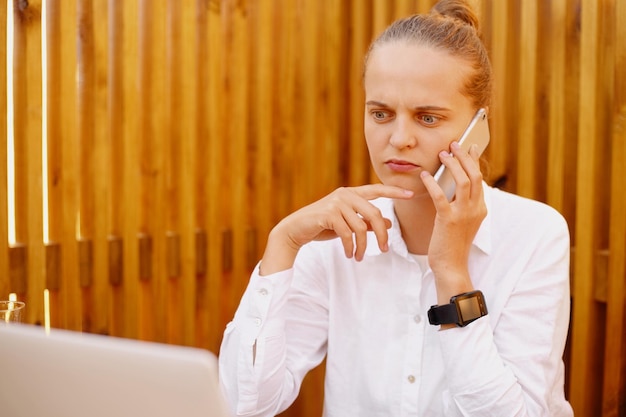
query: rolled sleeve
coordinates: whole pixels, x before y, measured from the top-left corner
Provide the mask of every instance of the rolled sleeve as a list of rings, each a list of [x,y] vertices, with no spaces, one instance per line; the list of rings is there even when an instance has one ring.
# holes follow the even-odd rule
[[[284,342],[285,314],[281,311],[285,305],[293,274],[291,269],[267,276],[259,276],[257,267],[252,275],[233,320],[227,325],[220,350],[220,383],[232,410],[238,415],[275,415],[268,411],[264,414],[258,412],[261,407],[260,384],[282,385],[283,381],[271,381],[271,374],[267,376],[265,358],[268,350],[274,355],[284,355]],[[271,350],[265,347],[268,340],[280,343]],[[282,359],[278,358],[278,364]]]

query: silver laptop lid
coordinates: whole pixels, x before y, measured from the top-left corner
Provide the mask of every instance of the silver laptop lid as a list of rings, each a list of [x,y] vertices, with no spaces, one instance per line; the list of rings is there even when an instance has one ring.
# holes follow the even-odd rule
[[[54,329],[48,335],[41,327],[21,324],[13,325],[0,324],[0,414],[4,417],[32,417],[36,416],[57,417],[137,417],[141,416],[162,417],[182,416],[191,417],[228,417],[218,384],[217,359],[213,353],[203,349],[147,342]]]

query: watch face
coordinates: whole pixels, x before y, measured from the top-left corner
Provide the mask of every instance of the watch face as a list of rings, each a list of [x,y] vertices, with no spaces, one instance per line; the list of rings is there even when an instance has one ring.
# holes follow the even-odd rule
[[[465,321],[477,318],[481,316],[481,310],[480,297],[473,296],[475,297],[461,299],[457,299],[457,304],[463,321]]]
[[[475,291],[454,297],[459,319],[458,325],[464,326],[477,319],[487,314],[487,310],[482,292],[478,291]]]

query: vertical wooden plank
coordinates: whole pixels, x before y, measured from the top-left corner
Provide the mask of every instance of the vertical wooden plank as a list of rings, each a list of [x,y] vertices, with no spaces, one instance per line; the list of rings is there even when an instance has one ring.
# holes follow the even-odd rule
[[[538,9],[537,0],[529,0],[521,3],[520,62],[519,97],[519,112],[517,160],[518,165],[523,171],[523,175],[518,176],[517,183],[517,193],[523,196],[534,197],[536,192],[537,177],[536,136],[535,131],[537,111],[536,93],[537,89],[537,52],[538,42],[537,35]]]
[[[293,102],[299,122],[295,120],[290,121],[296,125],[296,145],[295,152],[291,160],[294,165],[295,182],[294,187],[294,201],[295,207],[301,207],[311,202],[313,196],[318,196],[316,172],[330,168],[318,159],[319,139],[319,129],[316,118],[316,93],[320,86],[320,79],[319,72],[326,69],[320,65],[320,41],[319,22],[320,16],[316,2],[300,1],[298,10],[297,21],[298,31],[296,32],[298,49],[307,52],[298,54],[296,65],[297,76],[296,95]]]
[[[109,307],[111,295],[108,283],[108,270],[107,184],[109,154],[107,147],[107,85],[100,80],[106,80],[107,62],[106,54],[107,12],[106,3],[89,0],[80,0],[76,6],[78,43],[77,44],[77,70],[80,81],[77,91],[78,122],[76,141],[68,137],[67,153],[66,158],[77,159],[77,164],[66,164],[67,170],[76,167],[79,204],[78,247],[74,244],[70,250],[80,249],[80,252],[72,252],[73,265],[71,270],[78,275],[80,292],[67,301],[73,303],[72,310],[81,310],[81,327],[83,331],[109,334]],[[76,142],[77,155],[71,147]],[[68,236],[72,225],[68,224]]]
[[[137,78],[137,35],[136,26],[138,10],[137,1],[127,1],[111,0],[109,4],[109,72],[110,92],[108,129],[111,157],[109,170],[111,182],[111,236],[110,241],[113,245],[109,250],[122,248],[121,257],[108,257],[120,263],[109,265],[110,282],[114,284],[111,311],[112,318],[111,329],[113,334],[128,337],[138,337],[138,313],[136,300],[138,296],[137,227],[137,214],[138,210],[135,198],[138,185],[137,164],[137,144],[135,140],[137,133],[137,121],[133,115],[137,112],[138,99]]]
[[[166,205],[161,203],[165,200],[165,158],[168,152],[165,146],[166,128],[165,70],[167,66],[166,43],[166,19],[167,7],[166,3],[141,0],[139,16],[139,88],[140,92],[139,123],[139,145],[141,193],[139,220],[139,228],[144,238],[141,242],[150,242],[149,250],[142,251],[140,243],[139,262],[144,263],[151,273],[140,275],[140,282],[140,330],[142,338],[160,342],[166,342],[166,303],[167,285],[166,262]]]
[[[230,207],[230,213],[223,213],[225,226],[227,227],[226,234],[232,236],[232,247],[224,247],[225,261],[232,260],[232,270],[226,271],[223,281],[230,298],[235,299],[240,297],[247,282],[248,269],[246,256],[247,232],[250,228],[249,206],[246,197],[248,180],[251,173],[250,168],[252,161],[246,153],[249,132],[248,121],[250,65],[249,58],[249,40],[246,3],[233,0],[227,0],[222,3],[222,20],[224,41],[223,57],[224,69],[223,78],[226,108],[229,112],[228,123],[226,127],[226,137],[231,138],[228,147],[224,149],[226,166],[232,167],[232,171],[223,180],[223,187],[230,187],[222,191],[229,200],[226,204]]]
[[[624,277],[626,277],[626,196],[623,191],[626,187],[626,171],[624,161],[626,161],[626,3],[618,0],[614,4],[614,15],[612,40],[615,44],[614,55],[614,79],[613,124],[611,146],[612,159],[611,168],[611,196],[609,244],[609,257],[607,291],[607,315],[605,347],[602,407],[603,416],[616,417],[626,415],[626,297],[626,285]]]
[[[139,209],[136,202],[137,192],[140,188],[139,175],[139,147],[137,139],[139,130],[138,120],[136,116],[139,112],[138,63],[138,10],[138,0],[123,2],[123,28],[123,58],[124,62],[123,77],[123,106],[125,114],[123,125],[123,158],[121,162],[124,166],[124,191],[118,204],[122,205],[124,212],[123,232],[124,262],[123,300],[127,307],[124,324],[126,337],[138,338],[142,337],[139,327],[139,284],[138,273],[139,269],[138,256]]]
[[[210,158],[210,116],[211,111],[208,91],[210,83],[209,65],[210,53],[206,36],[208,29],[210,3],[206,0],[197,0],[195,5],[196,9],[196,25],[194,37],[195,53],[197,57],[195,74],[198,91],[195,112],[196,127],[198,147],[195,157],[197,172],[194,181],[196,228],[196,238],[195,242],[196,264],[195,272],[197,281],[196,292],[196,298],[195,345],[209,350],[214,351],[214,340],[217,347],[219,320],[214,320],[218,316],[212,311],[215,307],[211,302],[211,295],[210,290],[215,279],[209,273],[210,263],[209,226],[211,215],[209,211],[210,199],[208,190]]]
[[[549,163],[547,167],[547,202],[558,210],[563,210],[565,189],[564,178],[565,159],[567,155],[566,149],[565,126],[567,122],[565,116],[565,65],[566,39],[565,34],[566,24],[566,0],[553,0],[550,4],[550,25],[551,32],[548,38],[551,68],[549,82],[549,110],[548,155],[547,159]]]
[[[97,162],[95,139],[96,130],[95,111],[97,106],[96,97],[96,60],[94,24],[99,17],[95,16],[93,0],[79,0],[77,6],[78,39],[77,44],[77,75],[80,80],[77,90],[78,152],[78,175],[79,215],[80,220],[78,233],[81,241],[88,242],[89,249],[93,251],[93,243],[95,238],[96,196],[96,190],[94,186],[96,175],[95,169]],[[94,305],[97,297],[94,297],[93,264],[83,263],[80,271],[83,275],[79,277],[82,289],[81,300],[75,299],[70,301],[81,303],[82,317],[82,330],[89,332],[94,332],[93,324],[95,316]],[[90,252],[88,259],[93,259]]]
[[[415,0],[396,0],[392,14],[392,20],[404,18],[416,12]],[[422,1],[422,4],[427,3]]]
[[[604,351],[603,402],[602,406],[603,415],[613,417],[623,416],[626,412],[626,311],[624,295],[626,291],[624,279],[626,275],[626,262],[624,254],[626,254],[626,202],[623,195],[619,190],[623,190],[626,185],[626,172],[623,161],[626,160],[626,105],[621,97],[614,127],[612,150],[612,159],[611,188],[614,199],[611,205],[610,252],[607,291],[607,312],[606,335]],[[622,79],[616,78],[622,89],[626,88],[623,84],[624,68],[623,61],[621,67]],[[623,52],[625,47],[620,47]]]
[[[72,163],[76,159],[66,153],[75,148],[75,117],[76,111],[75,78],[71,76],[76,66],[76,53],[68,39],[75,39],[76,19],[76,2],[65,2],[63,6],[59,0],[51,0],[46,3],[46,69],[47,73],[46,140],[48,178],[47,187],[47,200],[48,234],[48,239],[52,246],[58,246],[58,251],[46,252],[59,257],[57,266],[58,282],[51,282],[52,277],[48,274],[46,287],[49,291],[50,317],[50,326],[80,330],[80,301],[70,288],[79,288],[76,281],[78,265],[75,240],[76,234],[76,199],[71,181],[77,176]],[[72,304],[73,299],[76,310],[68,314],[68,305]],[[72,145],[65,147],[68,142]],[[47,264],[52,260],[46,259]]]
[[[347,78],[349,96],[348,113],[348,131],[346,135],[347,140],[343,144],[343,154],[340,165],[344,168],[343,177],[347,179],[347,184],[352,186],[365,184],[369,178],[369,156],[365,142],[363,132],[364,95],[362,77],[364,69],[364,60],[372,37],[371,28],[368,22],[372,21],[371,9],[367,3],[359,0],[350,1],[349,22],[352,32],[349,47],[348,80]]]
[[[486,179],[491,185],[505,178],[509,169],[508,156],[511,136],[509,127],[507,123],[510,99],[512,88],[510,84],[509,71],[514,64],[511,60],[511,14],[509,2],[496,1],[491,3],[491,17],[490,24],[492,31],[490,38],[490,56],[494,77],[494,92],[493,101],[490,111],[489,119],[492,141],[485,154],[489,162],[489,169],[486,175]]]
[[[122,162],[124,157],[123,146],[123,105],[123,40],[124,30],[122,6],[124,2],[120,0],[109,0],[108,5],[108,83],[109,87],[107,128],[110,158],[107,169],[110,186],[110,200],[108,204],[110,208],[110,232],[109,243],[121,238],[123,231],[123,207],[119,198],[123,193],[124,166]],[[126,307],[123,301],[121,288],[115,284],[112,289],[111,309],[110,318],[110,334],[120,336],[123,332],[123,323]],[[109,263],[107,267],[110,284],[121,282],[123,276],[119,275],[117,266]],[[112,248],[110,244],[107,253],[109,253],[108,259],[112,258],[109,252]]]
[[[295,127],[293,122],[296,112],[292,102],[296,96],[296,67],[295,62],[297,53],[296,38],[296,11],[295,2],[287,0],[273,1],[273,15],[277,21],[277,31],[282,32],[281,36],[276,39],[278,43],[276,51],[277,80],[281,93],[274,96],[276,131],[274,142],[274,164],[275,168],[273,181],[277,188],[276,209],[274,213],[274,221],[277,222],[289,212],[293,210],[292,195],[294,176],[293,167],[289,162],[293,156],[295,132]]]
[[[250,65],[251,88],[250,95],[250,105],[256,110],[251,113],[250,129],[249,133],[250,141],[248,149],[251,155],[250,183],[252,187],[248,194],[250,201],[263,201],[250,211],[251,231],[249,237],[254,240],[251,245],[251,256],[248,262],[248,269],[253,268],[262,255],[262,251],[266,242],[267,236],[273,225],[272,216],[272,203],[276,197],[275,187],[273,186],[272,141],[275,129],[273,116],[274,110],[272,105],[273,95],[279,94],[275,87],[278,81],[275,75],[273,59],[277,56],[273,41],[279,36],[276,30],[276,25],[267,23],[273,20],[271,4],[270,0],[261,0],[249,3],[250,28],[249,37],[251,58]]]
[[[548,159],[549,147],[549,132],[552,121],[550,111],[550,104],[546,98],[551,87],[550,82],[552,71],[554,67],[553,58],[552,52],[549,48],[549,42],[542,41],[552,36],[551,7],[550,2],[538,1],[537,6],[536,30],[537,48],[536,52],[535,99],[535,108],[534,112],[535,118],[533,134],[534,138],[533,142],[534,150],[535,180],[533,198],[545,202],[547,193],[547,175],[548,167],[553,161]],[[539,119],[546,119],[545,123],[539,123]]]
[[[197,97],[196,119],[198,137],[200,142],[196,163],[198,168],[196,202],[196,212],[198,228],[197,233],[202,233],[206,243],[205,252],[201,254],[202,246],[198,247],[197,256],[204,257],[206,262],[204,274],[198,278],[203,281],[198,306],[196,337],[196,345],[215,352],[219,349],[225,319],[221,314],[220,301],[215,292],[219,292],[221,287],[220,269],[217,265],[219,252],[211,246],[219,240],[218,225],[218,205],[214,195],[219,188],[217,160],[214,149],[222,141],[214,140],[216,127],[219,123],[214,115],[221,108],[217,102],[217,75],[220,71],[215,69],[219,62],[218,55],[219,42],[211,34],[211,29],[215,30],[212,18],[219,15],[219,9],[207,0],[198,0],[196,4],[197,12],[196,44],[197,52],[197,88],[201,92]]]
[[[16,1],[12,1],[13,23],[14,30],[13,34],[12,57],[13,66],[11,69],[13,82],[11,87],[13,95],[10,99],[13,103],[11,125],[13,129],[13,139],[14,195],[14,211],[12,244],[18,243],[22,245],[26,243],[27,226],[28,222],[25,215],[27,208],[26,192],[27,188],[26,178],[27,156],[25,122],[27,118],[25,112],[27,105],[26,79],[27,75],[26,65],[27,43],[23,19]]]
[[[94,195],[93,230],[93,282],[90,294],[92,298],[91,305],[93,321],[91,325],[94,332],[102,334],[110,334],[112,289],[109,283],[109,267],[108,263],[109,253],[109,236],[111,232],[110,223],[111,190],[109,181],[111,167],[119,164],[112,164],[109,140],[109,86],[108,82],[109,60],[108,54],[109,36],[109,10],[105,1],[94,1],[92,10],[95,18],[93,22],[94,66],[95,83],[93,93],[94,121],[93,150],[94,154],[93,181]]]
[[[177,300],[177,308],[180,312],[180,322],[170,328],[176,343],[192,344],[194,340],[195,326],[195,255],[194,251],[195,233],[194,192],[195,161],[194,157],[196,142],[194,111],[197,88],[195,74],[184,71],[196,70],[195,59],[195,25],[193,1],[173,1],[169,3],[170,23],[170,57],[169,78],[171,106],[170,111],[171,122],[170,126],[171,154],[171,170],[169,174],[172,179],[170,194],[171,207],[169,228],[179,234],[181,239],[181,275],[170,283],[178,288],[176,292],[181,294],[182,299]]]
[[[45,261],[43,241],[43,204],[41,180],[42,176],[42,91],[41,30],[41,1],[22,2],[14,1],[14,23],[15,27],[14,50],[14,121],[16,216],[16,240],[27,243],[28,257],[27,292],[23,298],[29,306],[26,312],[26,320],[30,323],[43,323],[43,293],[45,281]]]
[[[393,8],[393,2],[386,0],[372,0],[372,37],[374,38],[380,35],[383,30],[389,25],[393,18],[392,16]],[[422,2],[419,7],[424,7]]]
[[[235,25],[233,21],[233,10],[235,6],[233,1],[223,0],[221,4],[220,13],[220,38],[223,45],[221,58],[222,66],[220,73],[220,92],[223,96],[221,104],[229,115],[229,122],[223,124],[218,134],[231,139],[219,148],[222,166],[232,166],[234,162],[232,152],[233,143],[236,139],[231,120],[236,118],[238,114],[235,112],[232,95],[235,83],[242,81],[235,76],[241,72],[241,62],[236,62],[234,56],[237,49],[241,50],[241,45],[235,45]],[[222,206],[220,211],[221,223],[220,227],[221,233],[220,239],[221,263],[223,269],[220,273],[224,290],[229,300],[236,300],[238,292],[233,278],[233,216],[233,209],[234,175],[223,175],[219,189],[222,195],[227,197],[222,200]],[[231,303],[232,310],[230,316],[234,313],[236,303]]]
[[[581,0],[568,0],[566,4],[567,8],[565,26],[566,45],[565,64],[566,69],[564,87],[565,118],[567,122],[564,127],[564,134],[567,139],[564,158],[564,184],[574,184],[577,180],[577,142],[579,138],[578,130],[579,126],[576,122],[579,117],[580,72],[581,22]],[[568,191],[563,197],[562,212],[570,223],[570,231],[573,231],[576,208],[576,191],[567,186]]]
[[[181,59],[181,53],[178,49],[181,42],[180,25],[180,3],[175,1],[167,1],[166,41],[168,61],[166,76],[166,93],[169,102],[166,128],[168,132],[167,143],[166,177],[167,181],[166,185],[167,199],[172,203],[167,206],[166,217],[167,236],[166,249],[166,257],[168,261],[166,268],[168,283],[166,306],[167,314],[167,341],[171,343],[182,344],[182,314],[181,283],[179,250],[180,246],[180,214],[182,198],[181,190],[178,186],[182,165],[182,161],[181,128],[177,119],[182,115],[179,111],[182,94],[177,93],[177,81],[184,73],[179,63]],[[184,123],[184,119],[180,122]]]
[[[189,192],[193,198],[189,202],[194,216],[190,216],[190,246],[193,257],[189,259],[189,276],[194,286],[192,295],[194,303],[193,318],[193,327],[188,331],[193,332],[193,336],[190,340],[194,345],[210,349],[212,335],[217,330],[217,326],[211,327],[211,306],[208,302],[209,298],[208,251],[209,247],[207,227],[208,219],[206,215],[207,205],[207,195],[204,191],[206,184],[206,164],[209,159],[207,141],[207,132],[206,115],[202,113],[207,111],[205,96],[206,80],[206,65],[200,61],[206,58],[208,52],[202,49],[206,46],[203,42],[201,25],[207,25],[207,4],[202,0],[190,4],[194,25],[188,33],[189,41],[193,46],[190,51],[193,56],[193,88],[198,93],[193,96],[193,117],[191,126],[195,138],[189,158],[194,167],[193,176],[189,181]]]
[[[153,135],[158,134],[157,130],[153,128],[151,116],[154,109],[160,107],[152,98],[151,90],[154,84],[153,59],[154,50],[153,27],[155,21],[152,8],[155,2],[140,1],[138,17],[138,85],[139,95],[138,118],[138,163],[140,167],[139,174],[139,203],[138,226],[139,230],[138,251],[139,280],[138,297],[138,325],[139,337],[144,340],[155,340],[157,332],[156,325],[163,322],[157,319],[157,310],[155,303],[153,260],[153,223],[162,217],[163,207],[155,199],[159,192],[158,181],[160,174],[157,161],[159,157],[165,154],[165,149],[155,146],[158,142],[152,143]]]
[[[212,2],[204,0],[202,17],[197,28],[200,32],[199,48],[206,53],[199,56],[199,76],[202,77],[199,83],[199,90],[207,92],[197,99],[201,100],[203,96],[207,102],[206,107],[199,101],[198,109],[203,113],[198,115],[198,121],[202,123],[199,132],[207,131],[207,135],[200,134],[207,142],[203,155],[207,155],[205,174],[206,181],[203,190],[208,202],[203,212],[208,216],[206,226],[209,250],[208,257],[208,286],[209,320],[211,328],[209,346],[214,352],[219,349],[225,324],[230,320],[234,311],[232,306],[236,301],[223,296],[222,276],[223,270],[221,249],[223,225],[222,214],[223,207],[222,180],[226,174],[222,168],[223,149],[227,144],[222,138],[223,118],[224,112],[222,86],[222,47],[221,9]],[[207,88],[202,87],[206,84]]]
[[[246,161],[244,166],[239,167],[232,174],[232,214],[231,225],[233,233],[233,264],[232,277],[233,285],[231,289],[235,298],[240,297],[246,287],[250,271],[247,258],[248,232],[251,228],[251,220],[250,211],[252,207],[247,197],[250,178],[253,173],[250,167],[255,163],[254,157],[248,152],[250,140],[249,132],[250,84],[250,38],[248,22],[248,3],[235,0],[230,0],[227,7],[233,32],[231,34],[232,56],[228,59],[232,66],[226,68],[226,72],[233,76],[229,80],[230,102],[233,115],[229,128],[232,139],[229,151],[229,161],[236,166],[240,160]]]
[[[439,0],[418,0],[417,3],[417,13],[423,14],[428,13],[430,12],[432,8]]]
[[[603,339],[603,327],[596,324],[602,322],[599,307],[594,300],[594,255],[597,249],[598,239],[595,221],[598,211],[595,203],[598,193],[596,186],[596,175],[599,144],[597,140],[589,140],[596,137],[598,130],[598,116],[597,111],[599,99],[597,95],[599,22],[599,4],[592,0],[582,1],[582,29],[580,63],[581,76],[580,85],[580,114],[586,116],[579,119],[579,128],[576,215],[575,233],[576,255],[574,260],[573,319],[574,326],[572,336],[572,363],[577,364],[571,368],[570,395],[572,405],[577,415],[600,415],[600,406],[601,385],[588,383],[597,379],[596,370],[602,367],[602,356],[596,341]]]
[[[10,291],[9,278],[8,245],[9,241],[8,212],[8,178],[7,174],[8,164],[8,156],[7,147],[8,129],[7,116],[8,108],[7,104],[12,98],[7,96],[7,41],[8,27],[7,14],[8,2],[0,2],[0,22],[4,22],[5,30],[0,31],[0,95],[3,99],[0,100],[0,298],[7,299]]]
[[[345,2],[334,2],[332,5],[321,9],[322,19],[319,23],[321,33],[326,32],[326,37],[321,40],[321,83],[316,102],[321,104],[322,111],[317,111],[318,118],[316,123],[320,130],[318,136],[321,153],[317,170],[321,175],[317,180],[319,184],[317,191],[313,198],[324,195],[340,185],[346,185],[345,178],[340,175],[342,146],[340,142],[346,138],[348,132],[344,118],[344,110],[349,108],[348,95],[342,93],[346,88],[349,79],[345,69],[349,67],[347,41],[349,37],[347,13]]]

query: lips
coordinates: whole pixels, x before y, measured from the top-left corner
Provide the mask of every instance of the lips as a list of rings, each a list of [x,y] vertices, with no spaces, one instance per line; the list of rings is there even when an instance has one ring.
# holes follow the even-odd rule
[[[395,172],[410,172],[419,169],[419,166],[410,162],[402,160],[392,159],[385,163],[389,169]]]

